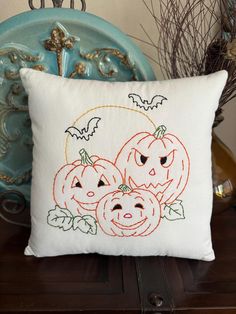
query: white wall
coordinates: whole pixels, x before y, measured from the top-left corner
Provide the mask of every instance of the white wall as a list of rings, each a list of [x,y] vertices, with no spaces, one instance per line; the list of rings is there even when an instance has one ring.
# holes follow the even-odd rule
[[[95,14],[109,21],[120,28],[124,32],[144,39],[145,35],[140,27],[140,23],[142,23],[151,35],[155,36],[155,29],[153,21],[150,21],[150,17],[146,10],[142,0],[87,0],[87,12]],[[217,133],[230,148],[236,153],[236,142],[235,138],[236,134],[236,101],[226,105],[224,115],[226,120],[216,129]],[[0,0],[0,22],[18,13],[28,10],[28,0]],[[152,55],[155,59],[155,51],[151,48],[140,42],[136,42],[146,54]],[[155,64],[153,64],[154,69],[158,78],[162,78]],[[36,6],[39,2],[39,0],[34,0]],[[50,4],[50,0],[46,0],[47,4]],[[79,3],[79,0],[75,0],[76,3]],[[68,4],[68,0],[64,1]]]

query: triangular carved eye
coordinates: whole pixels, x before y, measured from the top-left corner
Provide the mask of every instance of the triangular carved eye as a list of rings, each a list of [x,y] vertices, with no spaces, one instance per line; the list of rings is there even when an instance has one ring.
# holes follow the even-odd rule
[[[175,151],[177,150],[175,150],[171,151],[167,156],[160,157],[160,163],[162,166],[162,167],[166,168],[170,167],[174,160],[175,156]]]
[[[82,188],[82,185],[77,177],[74,177],[73,181],[72,182],[71,188]]]
[[[100,187],[105,186],[109,186],[110,184],[107,178],[103,175],[102,175],[99,181],[97,186]]]
[[[141,154],[140,156],[140,160],[143,165],[145,165],[146,161],[147,162],[148,159],[149,158]]]
[[[167,156],[163,157],[161,157],[160,160],[161,165],[164,165],[167,161]]]
[[[78,181],[75,186],[79,188],[82,188],[82,186],[80,182]]]
[[[137,150],[135,149],[134,157],[135,159],[136,164],[141,167],[142,166],[144,166],[147,162],[149,157],[144,155]]]
[[[105,185],[104,181],[100,180],[98,183],[98,187],[105,186]]]

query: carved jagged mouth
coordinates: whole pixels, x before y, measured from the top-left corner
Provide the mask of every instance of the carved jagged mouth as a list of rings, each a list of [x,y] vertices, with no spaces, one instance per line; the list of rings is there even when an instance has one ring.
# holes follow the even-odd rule
[[[72,198],[79,206],[85,210],[90,211],[95,211],[97,206],[98,202],[92,203],[86,203],[80,202],[73,196]]]
[[[143,184],[139,185],[135,183],[133,179],[130,176],[129,178],[129,185],[132,187],[134,187],[148,190],[155,191],[155,194],[162,193],[164,193],[167,188],[169,187],[173,180],[174,179],[171,179],[167,181],[162,184],[161,183],[157,183],[156,185],[152,183],[148,184]]]
[[[127,230],[134,230],[138,228],[144,224],[146,222],[147,218],[144,218],[144,219],[134,224],[128,225],[124,225],[118,222],[116,222],[113,218],[111,221],[114,225],[120,229]]]

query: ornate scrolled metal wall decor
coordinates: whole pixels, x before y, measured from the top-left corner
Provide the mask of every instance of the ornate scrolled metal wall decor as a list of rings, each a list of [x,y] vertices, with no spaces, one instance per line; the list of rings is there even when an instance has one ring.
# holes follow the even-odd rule
[[[119,79],[120,69],[122,69],[129,74],[129,80],[138,80],[135,64],[131,62],[127,54],[116,48],[99,48],[91,50],[86,50],[81,47],[81,38],[71,35],[61,23],[53,23],[49,38],[40,39],[40,44],[44,51],[37,52],[26,46],[14,43],[6,44],[0,48],[0,64],[2,64],[2,72],[0,76],[0,80],[4,81],[9,86],[4,98],[0,100],[0,161],[8,157],[12,150],[13,144],[20,142],[31,152],[33,144],[30,134],[28,135],[30,128],[30,120],[28,114],[28,104],[27,97],[21,83],[19,72],[21,68],[25,67],[34,69],[40,71],[50,72],[51,60],[48,64],[48,54],[54,54],[57,67],[57,75],[73,78],[89,78],[92,73],[96,73],[97,77],[103,80],[114,80]],[[20,191],[22,185],[30,183],[31,177],[31,169],[28,168],[23,171],[9,172],[8,169],[0,171],[0,182],[4,183],[8,190],[0,195],[0,217],[8,222],[27,226],[28,224],[18,221],[15,214],[22,214],[26,206],[26,201],[23,194],[15,190],[18,186]],[[23,127],[25,128],[23,132],[21,127],[8,128],[8,122],[12,116],[17,114],[23,114],[24,118]],[[7,205],[14,209],[11,211],[5,206]],[[18,200],[20,204],[18,209],[17,205]],[[44,2],[40,4],[43,6]]]
[[[112,78],[116,77],[117,73],[111,57],[120,62],[124,66],[126,70],[130,70],[132,74],[129,80],[138,80],[136,73],[135,66],[131,62],[126,54],[122,53],[119,49],[113,48],[99,48],[92,51],[86,52],[81,52],[80,48],[78,48],[78,58],[81,60],[74,65],[74,70],[67,77],[74,78],[77,76],[85,76],[87,68],[92,66],[97,69],[98,73],[101,78]],[[75,49],[75,42],[81,40],[69,34],[65,27],[58,22],[57,25],[52,29],[50,38],[44,40],[44,48],[47,50],[56,54],[58,71],[58,76],[63,76],[64,73],[63,68],[63,52],[67,50],[71,50]]]
[[[0,28],[0,127],[0,218],[10,223],[14,223],[23,226],[29,226],[29,209],[31,174],[32,150],[33,146],[30,119],[28,113],[28,99],[21,82],[19,73],[21,68],[29,68],[74,79],[79,78],[112,81],[149,80],[154,79],[153,72],[140,53],[126,37],[110,24],[96,17],[82,13],[78,10],[67,10],[60,9],[50,10],[44,9],[50,1],[40,0],[28,0],[29,6],[35,12],[26,12],[14,19],[1,23]],[[81,12],[86,10],[86,0],[70,0],[69,4],[70,8],[74,9],[76,5],[81,4]],[[54,8],[61,8],[65,4],[64,0],[50,0]]]
[[[19,140],[21,134],[19,129],[14,134],[10,134],[6,126],[8,117],[12,113],[27,113],[28,109],[27,98],[20,81],[19,72],[21,68],[26,67],[41,71],[48,72],[48,66],[44,63],[45,56],[36,52],[25,46],[17,44],[11,44],[0,49],[0,61],[4,66],[4,75],[3,79],[10,83],[8,92],[4,101],[0,99],[0,159],[4,158],[10,148],[10,143]],[[96,70],[101,79],[115,79],[119,74],[116,67],[116,62],[120,63],[125,70],[131,72],[130,80],[138,80],[135,65],[131,62],[126,54],[115,48],[100,48],[90,51],[81,51],[79,47],[75,47],[75,41],[80,39],[69,34],[63,25],[57,23],[52,29],[50,38],[47,38],[42,42],[46,51],[55,54],[58,71],[58,75],[64,75],[63,64],[63,52],[76,49],[77,58],[78,60],[72,67],[72,72],[66,75],[71,78],[82,77],[89,77],[88,69]],[[29,179],[29,171],[24,176],[12,177],[8,175],[0,173],[0,179],[9,184],[17,184],[19,185]],[[26,125],[29,118],[26,116]],[[6,65],[8,59],[10,66]]]
[[[34,4],[34,0],[28,0],[29,4],[29,7],[33,10],[37,9],[41,9],[45,8],[45,0],[40,0],[40,6],[38,7],[37,8]],[[54,8],[62,8],[64,0],[52,0],[52,1]],[[86,11],[86,4],[85,0],[80,0],[81,4],[81,11]],[[70,0],[70,7],[71,9],[75,9],[75,0]]]
[[[30,227],[30,223],[29,221],[28,214],[26,211],[26,201],[23,194],[18,191],[11,190],[0,193],[0,218],[9,223],[25,227]]]
[[[29,5],[32,10],[37,9],[41,9],[45,8],[45,0],[40,0],[40,6],[38,8],[34,6],[33,2],[35,2],[33,0],[29,0]]]
[[[58,72],[59,76],[63,76],[63,50],[70,50],[74,48],[75,37],[67,35],[65,30],[61,27],[57,26],[59,27],[52,28],[54,29],[51,32],[51,38],[48,39],[44,41],[44,46],[46,50],[56,53],[58,69]]]

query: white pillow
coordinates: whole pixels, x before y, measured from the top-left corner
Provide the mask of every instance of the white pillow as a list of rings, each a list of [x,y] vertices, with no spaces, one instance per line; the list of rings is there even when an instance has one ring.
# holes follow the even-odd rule
[[[212,75],[166,81],[116,83],[95,81],[66,79],[28,69],[21,69],[21,77],[26,91],[29,95],[29,108],[32,125],[34,146],[33,155],[33,170],[31,202],[32,231],[25,254],[39,257],[94,252],[111,255],[131,255],[135,256],[164,255],[212,261],[214,257],[211,240],[210,223],[212,208],[211,145],[211,130],[219,99],[227,79],[227,72],[221,71]]]

